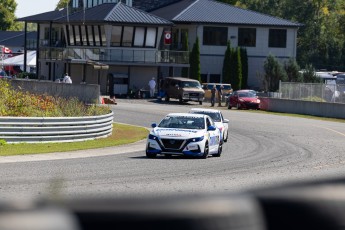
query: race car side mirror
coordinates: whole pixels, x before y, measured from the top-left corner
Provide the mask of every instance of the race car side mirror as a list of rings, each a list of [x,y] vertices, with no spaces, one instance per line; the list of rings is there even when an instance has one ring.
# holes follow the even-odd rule
[[[229,123],[229,120],[228,119],[224,119],[223,122],[224,123]]]
[[[153,128],[157,127],[157,124],[156,123],[152,123],[151,126]]]

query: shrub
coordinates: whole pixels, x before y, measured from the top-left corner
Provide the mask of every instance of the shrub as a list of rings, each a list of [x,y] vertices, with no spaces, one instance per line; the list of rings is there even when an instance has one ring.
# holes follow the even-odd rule
[[[105,114],[109,113],[109,107],[101,107],[94,105],[89,106],[80,101],[76,98],[69,98],[69,99],[44,95],[38,95],[32,94],[28,92],[24,92],[20,90],[14,90],[8,81],[4,80],[0,80],[0,94],[2,95],[0,98],[0,116],[11,116],[34,117],[53,117],[92,116]]]
[[[7,144],[7,142],[5,140],[1,139],[0,140],[0,146],[3,146]]]

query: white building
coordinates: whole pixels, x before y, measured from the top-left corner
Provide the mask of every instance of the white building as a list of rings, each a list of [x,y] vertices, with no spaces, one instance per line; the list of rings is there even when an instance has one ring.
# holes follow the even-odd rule
[[[222,67],[227,40],[230,40],[233,48],[239,46],[247,49],[249,70],[248,86],[252,88],[261,88],[261,80],[257,78],[257,72],[263,72],[263,64],[267,56],[271,54],[283,61],[291,57],[296,57],[296,43],[297,31],[300,24],[232,6],[212,0],[182,0],[148,13],[130,6],[133,2],[125,1],[129,5],[113,0],[84,0],[86,7],[79,8],[82,0],[72,0],[73,9],[49,12],[24,18],[20,21],[38,23],[39,44],[37,48],[38,52],[38,74],[40,78],[53,81],[67,72],[71,75],[74,83],[84,82],[101,85],[101,94],[125,94],[131,89],[148,89],[147,83],[153,77],[157,78],[180,75],[181,67],[189,67],[189,52],[179,51],[181,46],[184,33],[188,33],[189,47],[192,47],[197,36],[200,40],[201,66],[202,82],[222,82]],[[164,45],[162,36],[165,31],[172,31],[172,45]]]

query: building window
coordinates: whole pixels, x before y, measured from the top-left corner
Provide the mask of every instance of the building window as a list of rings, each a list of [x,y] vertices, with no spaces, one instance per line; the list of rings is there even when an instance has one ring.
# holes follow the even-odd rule
[[[122,30],[122,26],[112,26],[111,44],[111,46],[121,46],[121,40]]]
[[[238,31],[238,46],[255,47],[256,45],[256,28],[239,28]]]
[[[74,34],[72,28],[73,28],[72,26],[66,25],[67,36],[68,40],[68,45],[73,46],[75,45]]]
[[[74,25],[74,31],[75,41],[76,41],[75,45],[78,46],[82,45],[81,42],[80,30],[79,25]]]
[[[129,27],[125,26],[123,32],[122,46],[129,47],[133,46],[132,45],[134,29],[133,27]]]
[[[271,47],[282,48],[286,48],[287,38],[287,30],[285,29],[270,29],[269,32],[269,42],[268,46]]]
[[[98,26],[101,37],[100,36],[101,42],[100,46],[106,46],[107,42],[106,37],[105,29],[103,25],[99,26]]]
[[[228,28],[226,27],[210,27],[204,26],[203,31],[203,45],[222,46],[226,46],[227,44]]]
[[[93,30],[94,36],[95,46],[101,46],[101,36],[99,28],[99,26],[95,25],[93,26]]]
[[[141,47],[145,46],[144,45],[145,33],[145,28],[143,27],[136,27],[135,29],[134,46]]]
[[[155,47],[156,45],[157,29],[155,28],[147,28],[145,43],[145,47]]]
[[[90,44],[90,46],[95,46],[94,34],[93,31],[93,26],[89,26],[91,25],[87,26],[88,39]]]
[[[81,32],[82,44],[85,46],[89,46],[89,43],[87,34],[86,30],[86,26],[82,25],[84,26],[81,26]]]

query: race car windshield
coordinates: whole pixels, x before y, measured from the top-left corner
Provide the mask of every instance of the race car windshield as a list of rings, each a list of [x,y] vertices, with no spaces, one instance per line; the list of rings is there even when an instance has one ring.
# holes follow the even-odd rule
[[[220,113],[211,112],[197,111],[199,112],[195,112],[195,113],[208,115],[209,116],[213,119],[214,122],[221,122],[221,118],[219,114]]]
[[[196,117],[165,117],[158,126],[160,128],[170,128],[189,129],[204,129],[205,127],[205,125],[204,118]]]

